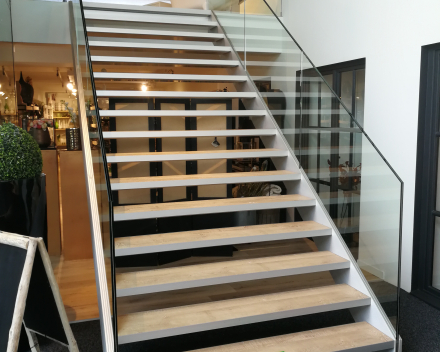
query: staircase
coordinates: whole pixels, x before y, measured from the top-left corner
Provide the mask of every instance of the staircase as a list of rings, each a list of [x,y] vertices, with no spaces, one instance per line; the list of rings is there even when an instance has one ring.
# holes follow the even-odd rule
[[[90,3],[83,4],[100,118],[109,126],[101,134],[107,142],[107,160],[112,174],[114,253],[116,266],[113,291],[116,296],[115,327],[120,351],[127,343],[146,351],[145,341],[181,336],[200,341],[198,352],[365,351],[396,351],[395,332],[356,263],[335,227],[325,208],[240,61],[244,45],[233,47],[211,11]],[[315,319],[317,329],[265,336],[261,332],[252,334],[257,325],[306,316]],[[265,55],[277,55],[280,45],[269,35],[246,50],[256,56],[253,66],[266,67]],[[279,184],[281,195],[251,194],[233,197],[237,185]],[[246,337],[229,345],[213,344],[205,332],[231,333],[231,327],[239,327]],[[320,327],[318,321],[324,313],[349,311],[353,321],[348,324]],[[242,141],[250,141],[251,148],[238,149]],[[259,167],[249,173],[249,165]]]

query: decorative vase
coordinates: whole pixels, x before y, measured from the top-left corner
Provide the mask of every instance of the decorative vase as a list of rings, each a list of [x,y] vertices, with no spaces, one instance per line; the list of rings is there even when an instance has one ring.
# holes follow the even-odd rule
[[[31,128],[29,132],[33,137],[41,149],[42,148],[46,148],[50,146],[51,142],[50,134],[48,129],[44,130],[43,129]]]
[[[47,246],[47,223],[46,200],[46,175],[42,173],[40,177],[10,181],[0,181],[0,230],[32,237],[42,237]]]
[[[67,150],[72,151],[77,150],[81,150],[80,132],[79,128],[67,128],[66,131],[66,140]]]

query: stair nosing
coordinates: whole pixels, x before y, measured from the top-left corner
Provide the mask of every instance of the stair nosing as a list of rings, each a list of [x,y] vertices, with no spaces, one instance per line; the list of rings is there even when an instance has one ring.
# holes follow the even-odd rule
[[[279,277],[306,274],[326,271],[346,269],[350,268],[350,261],[328,251],[297,254],[237,260],[232,261],[204,264],[192,265],[188,266],[153,270],[148,271],[117,274],[116,277],[117,297],[124,297],[145,294],[178,290],[199,287],[231,283],[274,278]],[[147,285],[140,285],[129,287],[126,284],[122,289],[120,282],[130,280],[135,281],[140,279],[140,276],[144,275],[143,281],[148,280],[148,276],[152,276],[153,281],[155,275],[170,275],[178,278],[182,278],[182,272],[195,272],[191,280],[178,281],[178,280]],[[241,268],[248,267],[248,271],[236,272],[233,274],[215,274],[219,269],[228,271],[235,266]],[[266,265],[277,263],[287,262],[288,261],[295,262],[295,265],[286,266],[282,268],[274,269],[263,268]],[[300,260],[312,260],[316,264],[301,265],[297,263]],[[197,273],[202,273],[211,270],[211,275],[200,275],[197,278]],[[323,263],[322,256],[329,260],[334,260],[329,263]]]
[[[303,238],[306,237],[311,237],[332,236],[332,229],[311,221],[304,221],[306,222],[287,223],[280,225],[257,225],[228,228],[221,229],[223,235],[232,232],[233,236],[226,236],[222,237],[217,234],[220,229],[212,230],[200,230],[177,233],[147,235],[131,237],[115,238],[115,256],[124,256],[140,254],[155,253],[177,250],[200,248],[247,243],[253,243]],[[195,238],[189,241],[175,240],[173,242],[165,243],[159,241],[153,245],[151,241],[166,236],[167,239],[181,236],[182,234],[186,240],[192,236]],[[140,240],[144,239],[148,239],[148,245],[126,245],[132,239]],[[318,225],[318,228],[308,229],[306,225]],[[250,230],[252,232],[251,236],[244,234]],[[283,230],[285,226],[289,227],[288,231]],[[263,234],[257,233],[263,229]]]

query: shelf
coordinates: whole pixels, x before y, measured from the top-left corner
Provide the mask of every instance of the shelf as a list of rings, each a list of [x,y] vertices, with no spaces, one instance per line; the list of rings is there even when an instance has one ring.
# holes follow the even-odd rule
[[[65,119],[69,118],[70,120],[70,116],[66,116],[58,117],[54,116],[53,119]]]
[[[69,111],[65,110],[67,111],[53,111],[53,113],[69,113]]]

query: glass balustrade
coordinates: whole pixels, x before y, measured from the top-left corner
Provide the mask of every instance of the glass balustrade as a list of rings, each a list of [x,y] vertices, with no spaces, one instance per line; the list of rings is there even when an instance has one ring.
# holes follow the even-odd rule
[[[100,302],[101,329],[105,331],[103,338],[104,351],[112,351],[117,344],[115,335],[116,320],[114,260],[114,244],[112,232],[112,220],[113,216],[112,197],[110,185],[109,170],[106,159],[106,146],[102,134],[102,121],[99,114],[93,77],[88,44],[88,39],[83,18],[83,9],[81,0],[73,0],[70,5],[70,29],[74,56],[75,76],[77,85],[78,109],[83,141],[83,150],[87,175],[93,177],[93,181],[88,179],[89,205],[91,212],[92,233],[94,250],[94,260],[98,262],[95,266],[97,278],[98,298]],[[98,271],[105,268],[105,272]]]
[[[216,5],[214,12],[231,44],[240,58],[251,80],[256,87],[294,155],[359,266],[393,325],[397,328],[400,279],[401,213],[403,184],[401,180],[362,128],[363,122],[363,104],[363,98],[359,97],[359,103],[350,101],[343,93],[339,97],[333,90],[332,76],[323,77],[284,25],[277,15],[278,9],[272,7],[272,2],[261,0],[247,0],[234,7],[234,1],[223,1],[223,6]],[[356,87],[356,91],[362,91],[361,87]],[[361,76],[357,83],[362,84]]]

